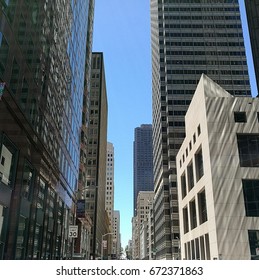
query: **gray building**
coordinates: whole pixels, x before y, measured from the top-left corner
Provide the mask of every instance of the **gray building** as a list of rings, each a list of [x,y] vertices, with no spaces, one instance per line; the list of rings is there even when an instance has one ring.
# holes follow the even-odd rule
[[[134,164],[133,168],[134,176],[134,203],[133,207],[134,215],[136,215],[137,197],[140,191],[154,191],[153,176],[153,158],[152,135],[152,124],[143,124],[139,127],[135,128],[134,139],[134,151],[133,158]]]
[[[105,208],[106,176],[107,137],[107,126],[108,106],[105,75],[104,60],[103,53],[99,52],[92,52],[91,77],[91,89],[89,111],[90,111],[87,144],[86,178],[86,185],[84,193],[86,202],[86,210],[88,212],[93,223],[93,227],[90,238],[90,247],[91,249],[90,258],[94,259],[101,258],[102,252],[102,244],[103,236],[109,232],[109,218]]]
[[[151,33],[152,55],[152,88],[153,110],[153,148],[154,184],[155,196],[154,201],[155,243],[156,259],[167,259],[178,258],[179,236],[178,199],[177,190],[176,155],[185,136],[185,126],[184,117],[202,73],[206,74],[233,95],[251,95],[239,7],[238,0],[230,1],[198,1],[186,0],[182,1],[158,0],[151,0]]]

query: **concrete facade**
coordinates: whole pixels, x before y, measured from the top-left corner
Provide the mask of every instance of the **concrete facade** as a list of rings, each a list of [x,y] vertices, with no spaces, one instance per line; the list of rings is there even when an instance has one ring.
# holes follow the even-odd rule
[[[176,158],[177,170],[181,241],[181,259],[208,259],[245,260],[257,258],[259,241],[259,114],[259,99],[248,97],[234,97],[206,76],[204,74],[201,78],[185,118],[186,124],[186,136]]]

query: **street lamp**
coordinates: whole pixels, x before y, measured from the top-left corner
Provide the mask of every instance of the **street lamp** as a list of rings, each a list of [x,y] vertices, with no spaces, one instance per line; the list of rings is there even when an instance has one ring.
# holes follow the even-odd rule
[[[101,259],[103,259],[103,248],[104,250],[103,246],[104,248],[103,244],[103,240],[104,242],[103,238],[108,235],[113,235],[114,233],[115,232],[110,232],[108,233],[107,233],[103,235],[102,236],[101,252]]]

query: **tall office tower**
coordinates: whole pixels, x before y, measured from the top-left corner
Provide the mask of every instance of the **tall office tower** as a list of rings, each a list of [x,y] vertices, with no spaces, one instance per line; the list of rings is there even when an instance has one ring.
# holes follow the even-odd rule
[[[259,1],[257,0],[245,0],[245,3],[247,18],[249,30],[251,44],[253,59],[257,84],[257,90],[259,93],[258,89],[259,85]]]
[[[87,144],[86,179],[86,184],[84,193],[86,202],[86,209],[88,212],[93,223],[92,231],[90,237],[91,258],[95,259],[101,257],[102,251],[102,236],[107,233],[109,225],[107,213],[105,209],[106,176],[106,164],[107,142],[107,120],[108,108],[106,88],[105,74],[103,53],[92,53],[91,78],[91,89],[89,110],[90,110]]]
[[[206,74],[230,93],[234,95],[251,95],[239,7],[238,0],[229,1],[205,0],[151,0],[151,33],[152,55],[152,88],[153,110],[154,185],[155,195],[154,208],[156,259],[169,259],[178,257],[179,227],[177,197],[177,187],[176,164],[175,159],[176,155],[185,135],[184,124],[184,116],[196,87],[202,73]]]
[[[134,201],[133,207],[134,215],[136,215],[137,198],[139,191],[154,191],[153,176],[153,160],[152,137],[152,124],[143,124],[139,127],[135,128],[134,139],[134,151],[133,158],[134,164],[133,168],[134,176]]]
[[[72,246],[71,240],[68,236],[69,225],[75,224],[75,208],[79,163],[80,132],[82,121],[82,114],[86,52],[87,39],[92,35],[87,33],[88,13],[90,1],[21,1],[0,1],[0,80],[3,90],[0,102],[0,155],[1,159],[0,194],[0,211],[1,215],[0,232],[0,258],[11,259],[48,259],[71,258]]]
[[[114,241],[113,235],[113,224],[114,202],[114,147],[112,143],[108,142],[107,145],[106,167],[106,181],[105,202],[105,208],[108,215],[109,221],[109,234],[109,239],[107,236],[107,240],[110,241],[108,245],[107,252],[107,257],[112,256],[113,258],[116,253],[116,245]]]
[[[120,211],[116,210],[115,210],[113,214],[113,231],[114,235],[115,249],[116,259],[120,259],[121,249],[121,243],[120,226]]]
[[[105,204],[105,208],[108,214],[109,219],[110,223],[110,231],[112,231],[113,216],[114,206],[114,147],[112,143],[108,142],[107,144],[107,148],[106,167],[106,185]]]

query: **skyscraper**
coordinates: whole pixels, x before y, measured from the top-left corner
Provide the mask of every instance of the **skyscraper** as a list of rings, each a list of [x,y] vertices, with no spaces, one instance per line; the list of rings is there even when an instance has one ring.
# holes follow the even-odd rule
[[[152,137],[152,124],[143,124],[139,127],[135,128],[134,141],[134,152],[133,156],[134,164],[133,168],[134,176],[134,203],[133,207],[134,215],[136,214],[137,198],[139,191],[154,191],[153,176],[153,160]]]
[[[5,85],[0,104],[0,153],[1,157],[0,210],[2,220],[0,228],[0,258],[23,259],[48,259],[71,258],[72,248],[72,242],[68,237],[69,225],[75,224],[75,209],[79,164],[80,131],[82,122],[82,116],[87,40],[91,35],[87,33],[88,27],[88,14],[89,8],[93,1],[22,1],[1,1],[0,18],[0,82]]]
[[[108,142],[107,144],[107,148],[106,167],[106,183],[105,202],[105,208],[108,214],[110,222],[110,231],[112,231],[113,216],[114,206],[114,147],[112,143]]]
[[[120,259],[121,251],[121,242],[120,225],[120,211],[116,210],[115,210],[113,214],[113,229],[114,237],[115,249],[116,259]]]
[[[255,70],[256,79],[257,85],[257,90],[258,92],[259,80],[259,1],[257,0],[245,0],[245,3],[247,18],[249,30],[251,44],[253,59]]]
[[[87,207],[90,217],[93,222],[93,227],[90,238],[91,256],[93,259],[101,257],[102,251],[102,236],[108,232],[109,224],[109,219],[105,207],[106,177],[106,164],[107,142],[107,121],[108,107],[105,75],[104,60],[103,53],[95,52],[92,54],[91,75],[91,89],[89,111],[90,109],[89,119],[89,123],[87,143],[86,179],[86,184],[84,193]]]
[[[179,229],[176,165],[176,155],[185,135],[184,124],[184,117],[193,95],[198,82],[202,73],[206,74],[230,93],[234,95],[251,95],[239,7],[238,0],[229,1],[225,0],[220,1],[188,0],[151,0],[151,28],[152,62],[153,133],[154,179],[154,188],[155,192],[154,205],[156,259],[169,259],[178,257]]]

